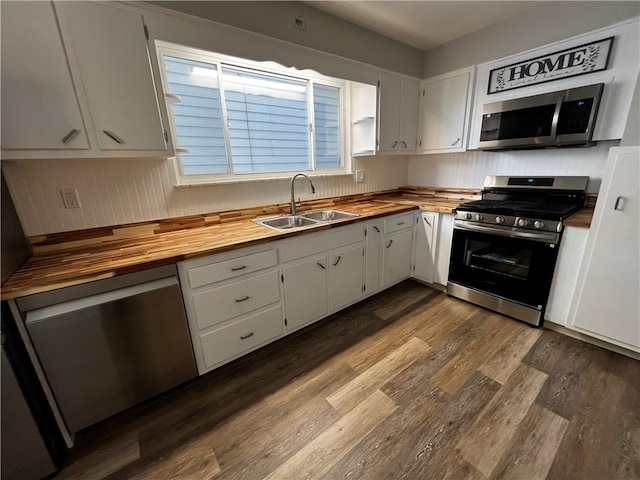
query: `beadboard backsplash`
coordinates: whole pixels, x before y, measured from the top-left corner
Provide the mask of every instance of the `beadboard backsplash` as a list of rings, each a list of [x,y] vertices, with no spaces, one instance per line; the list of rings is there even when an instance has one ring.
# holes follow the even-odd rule
[[[587,189],[588,193],[598,193],[609,148],[619,145],[619,140],[618,141],[602,142],[592,147],[577,148],[490,152],[484,151],[471,151],[456,153],[415,156],[409,160],[407,185],[420,185],[453,188],[482,188],[486,175],[558,176],[562,175],[577,176],[589,176],[590,180]]]
[[[159,219],[278,203],[288,202],[290,197],[289,180],[280,180],[185,188],[174,188],[169,169],[173,168],[169,161],[161,160],[130,159],[88,160],[65,159],[49,160],[3,161],[2,167],[26,236],[30,236]],[[303,180],[296,181],[296,195],[304,200],[394,189],[407,184],[407,157],[369,157],[354,159],[354,170],[365,170],[365,182],[356,184],[353,175],[315,178],[316,194],[312,196]],[[76,188],[82,208],[64,209],[60,189]]]

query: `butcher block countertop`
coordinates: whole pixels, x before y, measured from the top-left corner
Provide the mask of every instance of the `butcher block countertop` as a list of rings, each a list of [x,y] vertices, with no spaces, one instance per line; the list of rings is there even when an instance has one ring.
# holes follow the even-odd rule
[[[251,219],[288,213],[288,203],[242,210],[205,214],[126,225],[39,236],[30,238],[33,254],[17,272],[2,285],[1,298],[5,300],[102,279],[195,258],[337,227],[392,214],[419,209],[449,214],[462,202],[480,199],[480,191],[468,189],[437,189],[425,187],[404,187],[394,191],[363,194],[304,202],[300,210],[331,208],[360,215],[333,223],[290,232],[280,232],[255,224]],[[585,216],[590,223],[590,214]]]

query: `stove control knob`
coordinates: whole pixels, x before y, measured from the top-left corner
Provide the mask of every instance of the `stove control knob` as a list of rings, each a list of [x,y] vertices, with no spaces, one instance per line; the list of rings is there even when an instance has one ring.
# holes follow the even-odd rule
[[[505,218],[501,216],[497,216],[495,219],[496,224],[504,224],[505,220]]]
[[[466,219],[468,220],[472,219],[472,214],[470,213],[466,213],[465,216]]]
[[[517,225],[520,227],[527,227],[529,224],[529,220],[521,218],[521,219],[518,220]]]
[[[484,218],[485,217],[481,214],[476,214],[475,216],[475,220],[478,221],[482,221]]]
[[[536,220],[534,223],[534,227],[537,229],[542,229],[545,225],[545,223],[544,222],[540,220]]]

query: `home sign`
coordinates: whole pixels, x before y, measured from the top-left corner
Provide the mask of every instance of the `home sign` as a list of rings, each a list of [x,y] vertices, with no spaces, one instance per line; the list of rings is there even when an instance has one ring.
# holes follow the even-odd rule
[[[609,57],[614,37],[610,37],[605,39],[520,62],[503,67],[491,70],[489,77],[488,94],[500,92],[513,89],[599,71],[607,69]]]

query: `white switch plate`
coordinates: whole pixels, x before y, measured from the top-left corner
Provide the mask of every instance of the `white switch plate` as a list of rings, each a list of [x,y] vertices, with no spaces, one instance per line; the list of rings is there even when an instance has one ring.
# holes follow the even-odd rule
[[[64,206],[66,209],[79,208],[81,207],[79,199],[77,192],[75,188],[64,189],[60,190],[62,197]]]
[[[363,170],[356,170],[356,182],[359,183],[363,183],[365,180],[365,171]]]

